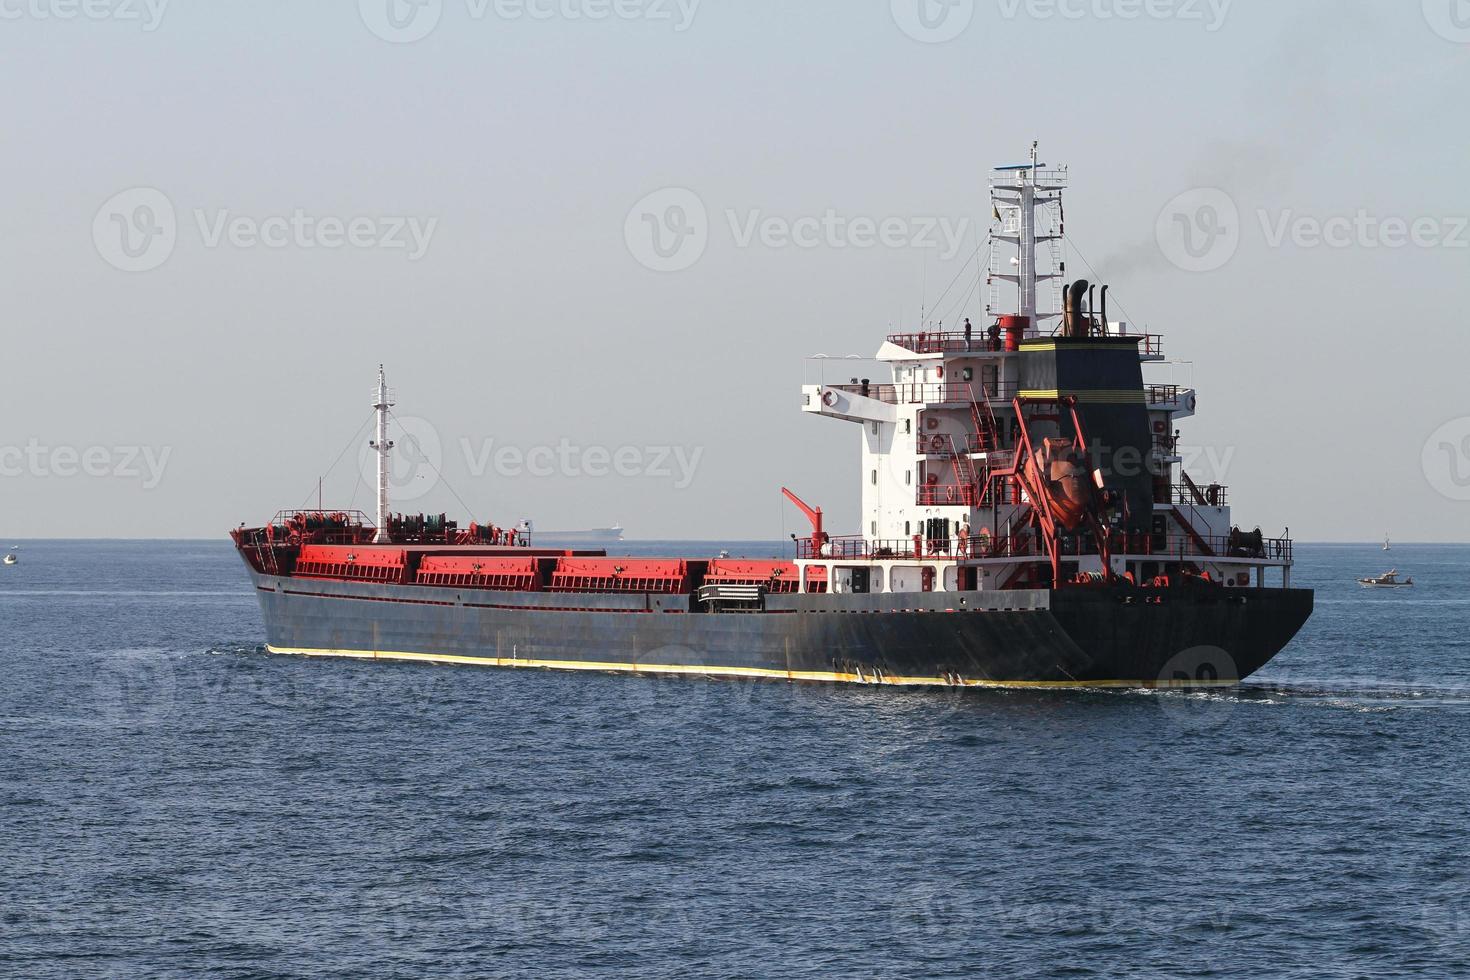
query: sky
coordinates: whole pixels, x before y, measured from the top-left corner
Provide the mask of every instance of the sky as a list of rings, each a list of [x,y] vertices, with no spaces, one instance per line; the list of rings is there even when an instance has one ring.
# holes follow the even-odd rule
[[[1163,336],[1172,363],[1149,371],[1199,389],[1199,416],[1180,425],[1194,475],[1229,484],[1237,523],[1310,540],[1470,541],[1470,125],[1470,1],[1269,2],[1262,0],[283,0],[0,0],[2,130],[0,537],[210,537],[322,499],[330,507],[372,509],[367,423],[380,362],[396,392],[397,494],[403,509],[566,530],[622,523],[631,538],[773,539],[805,527],[781,486],[825,508],[832,532],[858,531],[860,437],[855,427],[800,413],[801,384],[883,374],[869,358],[889,331],[985,317],[975,258],[988,230],[988,168],[1023,161],[1036,140],[1045,164],[1070,168],[1068,269],[1112,284],[1113,315]]]

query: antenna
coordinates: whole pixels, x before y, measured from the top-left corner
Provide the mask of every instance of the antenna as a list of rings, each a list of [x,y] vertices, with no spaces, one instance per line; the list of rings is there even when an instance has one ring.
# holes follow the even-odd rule
[[[1041,322],[1061,316],[1060,283],[1064,269],[1061,251],[1062,233],[1062,195],[1068,182],[1065,169],[1047,169],[1039,161],[1039,141],[1033,141],[1028,163],[994,168],[990,181],[993,220],[991,241],[1011,246],[1013,253],[1002,258],[1001,249],[992,249],[989,279],[991,287],[989,310],[997,314],[1006,313],[999,301],[997,281],[1015,285],[1018,295],[1014,313],[1025,321],[1028,332],[1037,331]],[[1042,283],[1051,283],[1054,308],[1050,313],[1038,310],[1038,291]],[[1043,251],[1049,261],[1042,268]]]
[[[394,404],[387,388],[384,367],[380,364],[377,389],[374,407],[377,413],[377,437],[368,444],[378,452],[377,527],[373,544],[388,544],[392,541],[388,531],[390,476],[389,455],[395,444],[387,438],[389,410]]]

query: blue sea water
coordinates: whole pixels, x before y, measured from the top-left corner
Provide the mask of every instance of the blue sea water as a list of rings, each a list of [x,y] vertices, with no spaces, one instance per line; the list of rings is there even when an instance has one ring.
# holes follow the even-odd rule
[[[254,595],[228,543],[36,542],[25,544],[20,565],[0,569],[0,974],[21,977],[84,976],[684,976],[1355,977],[1448,976],[1470,973],[1470,775],[1470,547],[1301,546],[1295,584],[1319,589],[1315,618],[1279,659],[1236,692],[1076,693],[913,691],[540,673],[266,656]],[[1365,592],[1353,583],[1394,564],[1418,581],[1412,592]]]

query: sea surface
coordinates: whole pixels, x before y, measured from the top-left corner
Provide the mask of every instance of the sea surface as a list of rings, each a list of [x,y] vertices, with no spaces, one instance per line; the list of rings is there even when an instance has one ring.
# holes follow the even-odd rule
[[[1301,546],[1295,584],[1319,589],[1315,618],[1276,662],[1237,691],[1072,693],[919,691],[509,671],[267,656],[253,591],[227,542],[29,542],[0,582],[0,976],[499,976],[776,977],[1438,977],[1470,974],[1470,547]],[[1394,565],[1417,580],[1412,592],[1364,592],[1354,581]],[[692,553],[766,554],[780,546],[701,544]]]

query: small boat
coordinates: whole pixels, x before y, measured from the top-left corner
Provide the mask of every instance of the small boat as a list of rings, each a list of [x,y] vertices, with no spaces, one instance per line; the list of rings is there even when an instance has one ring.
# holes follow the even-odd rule
[[[14,565],[18,563],[18,555],[11,553],[4,556],[3,564],[8,565]]]
[[[1415,585],[1412,577],[1399,581],[1397,570],[1392,570],[1377,577],[1358,579],[1360,586],[1367,588],[1410,588]]]

